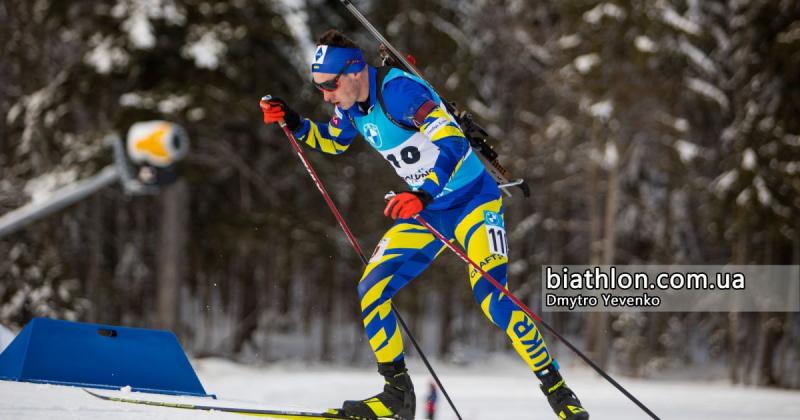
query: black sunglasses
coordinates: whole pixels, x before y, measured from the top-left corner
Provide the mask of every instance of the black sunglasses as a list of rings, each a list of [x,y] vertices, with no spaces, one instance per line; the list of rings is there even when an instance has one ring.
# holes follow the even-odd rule
[[[320,90],[325,91],[332,92],[338,89],[338,83],[339,79],[347,68],[352,64],[351,61],[345,62],[345,64],[333,79],[328,80],[324,82],[318,83],[312,79],[312,83]]]

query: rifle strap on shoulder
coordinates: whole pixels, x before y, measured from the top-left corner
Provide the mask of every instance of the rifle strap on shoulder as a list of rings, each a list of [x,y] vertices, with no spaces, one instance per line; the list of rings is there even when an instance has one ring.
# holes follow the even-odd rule
[[[377,68],[376,83],[376,94],[377,100],[387,118],[398,127],[408,130],[417,131],[416,127],[406,124],[401,121],[396,120],[386,108],[383,97],[383,82],[389,71],[395,67],[389,66],[382,66]]]

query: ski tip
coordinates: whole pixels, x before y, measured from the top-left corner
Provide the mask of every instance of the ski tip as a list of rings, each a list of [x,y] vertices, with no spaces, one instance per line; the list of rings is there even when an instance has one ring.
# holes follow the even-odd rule
[[[85,392],[89,394],[94,396],[101,397],[101,395],[94,392],[86,388],[79,388],[81,389]]]

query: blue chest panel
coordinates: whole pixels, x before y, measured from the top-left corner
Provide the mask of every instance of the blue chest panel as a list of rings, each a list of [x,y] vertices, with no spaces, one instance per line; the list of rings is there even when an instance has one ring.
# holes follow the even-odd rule
[[[402,128],[395,124],[386,116],[386,112],[378,101],[373,99],[372,108],[364,116],[354,116],[353,119],[358,130],[371,146],[380,152],[397,147],[419,131]],[[433,90],[428,87],[427,83],[415,76],[398,69],[391,69],[382,82],[384,86],[393,79],[399,77],[406,77],[416,81],[428,89],[435,102],[439,103],[440,99]]]
[[[375,86],[371,86],[371,107],[365,114],[351,115],[353,124],[369,144],[380,153],[392,166],[400,177],[413,189],[420,187],[434,167],[440,154],[440,148],[425,134],[415,129],[407,129],[397,125],[385,115],[388,111],[383,109],[379,101],[375,100]],[[456,170],[443,190],[437,197],[445,195],[462,187],[474,180],[485,170],[476,156],[469,150],[460,168]],[[398,69],[391,69],[383,79],[382,86],[399,76],[409,78],[426,87],[435,102],[441,104],[441,99],[422,79]]]

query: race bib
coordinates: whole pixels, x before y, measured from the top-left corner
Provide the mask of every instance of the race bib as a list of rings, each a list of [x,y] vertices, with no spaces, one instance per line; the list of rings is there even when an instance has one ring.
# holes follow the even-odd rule
[[[507,239],[502,216],[496,212],[485,210],[484,213],[484,225],[487,233],[489,249],[491,253],[501,255],[507,258]]]
[[[440,152],[440,149],[434,144],[422,133],[416,133],[395,148],[380,151],[384,158],[391,163],[397,174],[405,180],[407,184],[413,187],[417,187],[421,185],[433,169]]]

